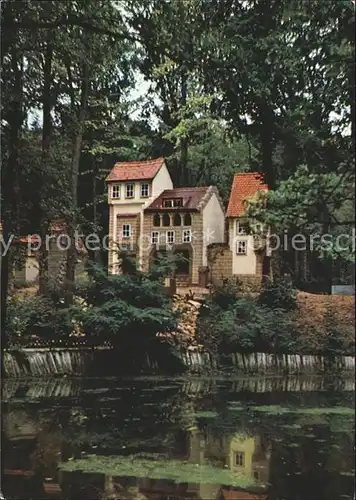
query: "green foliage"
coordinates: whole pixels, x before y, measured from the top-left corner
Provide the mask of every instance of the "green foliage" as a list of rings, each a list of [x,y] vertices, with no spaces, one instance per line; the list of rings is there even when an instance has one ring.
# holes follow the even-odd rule
[[[85,459],[78,459],[60,464],[60,469],[64,471],[80,471],[93,474],[98,473],[110,474],[114,476],[138,478],[149,478],[159,480],[168,480],[176,483],[221,484],[238,487],[247,487],[255,484],[255,480],[241,472],[232,471],[210,465],[201,465],[190,463],[186,461],[167,459],[160,455],[140,453],[128,456],[92,456]]]
[[[198,320],[198,334],[201,341],[210,348],[225,354],[233,352],[290,352],[296,348],[296,334],[292,316],[282,309],[271,309],[264,305],[260,305],[256,299],[239,297],[233,299],[232,295],[225,294],[229,301],[219,301],[223,295],[219,294],[217,303],[214,297],[209,303],[207,308],[203,309]]]
[[[218,307],[222,309],[228,309],[235,303],[238,296],[240,296],[243,290],[243,286],[241,282],[237,279],[234,281],[227,279],[221,284],[214,287],[211,294],[211,301],[213,305]]]
[[[83,325],[86,334],[98,337],[101,341],[108,340],[113,344],[142,350],[156,341],[156,333],[170,331],[177,327],[177,314],[172,311],[170,298],[165,294],[163,283],[157,277],[142,273],[129,264],[130,259],[122,255],[123,274],[117,275],[108,275],[102,266],[93,265],[90,273],[91,279],[88,287],[78,291],[86,303],[86,307],[77,307],[76,316]]]
[[[297,305],[296,299],[297,293],[293,286],[289,277],[282,277],[274,281],[269,278],[264,284],[259,297],[259,303],[271,309],[280,309],[290,311],[296,309]]]
[[[30,340],[31,336],[37,336],[46,339],[53,339],[58,340],[69,336],[73,328],[72,316],[70,310],[65,308],[60,302],[55,303],[52,299],[39,296],[27,296],[29,297],[19,298],[14,297],[9,300],[6,330],[8,335],[12,342],[22,339],[26,339]]]
[[[333,314],[327,310],[325,314],[324,321],[322,327],[325,333],[323,337],[323,342],[320,349],[322,353],[332,356],[344,355],[346,351],[352,355],[355,351],[355,345],[354,328],[351,324],[349,327],[350,331],[348,333],[345,325],[342,326],[337,323]],[[347,339],[353,339],[350,343]]]

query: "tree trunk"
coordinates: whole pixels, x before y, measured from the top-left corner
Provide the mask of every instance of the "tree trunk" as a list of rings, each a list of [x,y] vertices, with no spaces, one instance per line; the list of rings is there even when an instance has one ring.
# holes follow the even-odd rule
[[[7,343],[6,328],[7,299],[8,295],[9,279],[9,254],[4,255],[3,256],[1,252],[0,268],[1,280],[1,308],[0,312],[1,316],[1,344],[3,348],[6,348]],[[3,226],[3,236],[5,241],[8,241],[9,231],[5,229],[5,223]]]
[[[180,186],[186,186],[189,181],[188,176],[187,168],[188,154],[188,141],[186,137],[183,137],[180,142]],[[187,76],[185,72],[183,72],[181,80],[181,105],[182,107],[186,106],[187,100],[187,86],[188,80]]]
[[[65,301],[67,305],[73,304],[73,287],[75,279],[75,271],[77,255],[74,238],[77,222],[78,199],[77,194],[79,170],[79,165],[81,153],[83,136],[89,89],[89,66],[87,62],[83,69],[83,76],[81,90],[80,106],[78,120],[76,126],[77,133],[76,134],[74,143],[71,167],[72,199],[72,205],[71,216],[68,221],[67,228],[68,233],[71,243],[67,255],[66,278],[66,286]]]
[[[44,66],[44,83],[42,99],[43,111],[42,145],[42,172],[44,173],[49,160],[49,153],[51,141],[52,126],[51,111],[51,102],[52,66],[53,48],[50,40],[48,40],[46,48]],[[41,200],[39,200],[40,226],[41,246],[39,250],[39,293],[45,295],[48,293],[48,249],[46,243],[46,238],[49,226],[48,214],[43,211]]]
[[[95,233],[97,234],[98,223],[97,202],[97,184],[98,166],[96,161],[94,159],[93,170],[93,183],[92,187],[93,191],[92,193],[93,199],[93,225]],[[93,252],[93,258],[94,262],[99,263],[100,261],[100,250],[96,250],[94,251]]]
[[[261,121],[261,134],[260,132],[261,147],[262,165],[265,178],[265,181],[270,189],[274,189],[276,184],[276,176],[273,163],[273,159],[274,139],[273,135],[274,125],[274,119],[272,110],[267,105],[263,104],[261,107],[261,113],[260,117]]]
[[[7,121],[9,125],[9,156],[5,166],[3,165],[1,182],[3,238],[7,242],[12,234],[19,235],[20,231],[20,201],[19,170],[18,155],[20,143],[21,130],[24,118],[22,106],[23,102],[23,67],[22,60],[23,56],[15,45],[16,41],[14,37],[14,43],[11,53],[11,60],[13,75],[13,95],[9,105]],[[1,331],[3,346],[7,344],[7,339],[5,330],[7,306],[7,301],[10,279],[10,249],[5,256],[1,256]]]

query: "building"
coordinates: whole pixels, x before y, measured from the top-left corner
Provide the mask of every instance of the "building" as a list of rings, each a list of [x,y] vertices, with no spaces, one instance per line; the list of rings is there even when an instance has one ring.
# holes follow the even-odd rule
[[[37,234],[32,234],[13,238],[12,243],[14,250],[11,261],[11,272],[12,280],[18,287],[27,284],[37,284],[39,279],[39,251],[41,243],[41,237]],[[66,225],[64,219],[54,219],[49,226],[49,233],[45,242],[48,252],[48,274],[50,278],[63,282],[65,277],[68,248],[68,241]],[[82,238],[79,238],[78,242],[76,267],[75,271],[77,277],[85,274],[85,261],[87,253]],[[0,223],[0,235],[3,227]]]
[[[135,162],[122,162],[115,164],[107,179],[110,210],[109,217],[109,237],[111,243],[109,253],[109,271],[115,274],[119,272],[119,250],[128,250],[134,254],[139,268],[147,272],[159,253],[169,252],[179,256],[176,273],[177,280],[187,285],[198,284],[202,281],[203,275],[207,276],[208,264],[208,245],[212,243],[224,243],[224,209],[217,190],[215,186],[173,188],[173,184],[163,157],[154,160]]]
[[[235,175],[232,186],[226,216],[228,222],[229,246],[232,253],[232,275],[262,275],[263,257],[265,256],[256,243],[256,236],[263,235],[263,229],[261,225],[253,224],[246,216],[246,209],[247,201],[254,197],[260,192],[268,192],[268,187],[263,182],[261,175],[255,172],[249,173],[240,173]]]
[[[122,162],[116,163],[107,178],[109,211],[109,235],[110,245],[108,262],[110,272],[115,273],[119,272],[118,266],[119,262],[117,245],[122,249],[127,245],[136,253],[138,264],[142,266],[142,248],[138,245],[142,234],[143,218],[143,210],[166,189],[173,189],[173,184],[163,157],[155,160],[131,162]]]
[[[266,246],[267,228],[246,217],[247,202],[268,191],[268,187],[263,181],[261,174],[254,172],[236,174],[233,181],[226,216],[228,238],[226,243],[222,245],[210,245],[209,250],[209,262],[212,282],[216,283],[234,276],[256,288],[260,285],[262,276],[269,273],[269,258]]]

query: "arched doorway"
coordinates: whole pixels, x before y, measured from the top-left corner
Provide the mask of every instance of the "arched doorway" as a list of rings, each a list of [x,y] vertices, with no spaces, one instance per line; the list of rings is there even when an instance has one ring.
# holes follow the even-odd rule
[[[174,251],[174,256],[176,257],[175,264],[175,276],[178,283],[182,285],[184,284],[188,285],[191,283],[192,271],[192,249],[190,245],[179,245]]]

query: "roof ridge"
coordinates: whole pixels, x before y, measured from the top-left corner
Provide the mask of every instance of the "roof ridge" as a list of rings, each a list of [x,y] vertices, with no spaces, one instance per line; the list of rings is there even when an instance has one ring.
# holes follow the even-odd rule
[[[199,203],[197,207],[197,208],[199,211],[203,209],[206,205],[212,194],[215,186],[209,185],[205,193]]]
[[[255,171],[251,171],[253,172],[242,172],[236,173],[234,174],[235,178],[236,176],[247,175],[256,175],[263,176],[263,173],[261,172]]]
[[[116,162],[113,167],[118,166],[124,164],[132,164],[132,165],[136,164],[149,163],[161,161],[164,161],[164,157],[157,157],[159,158],[154,158],[146,160],[120,161]]]

